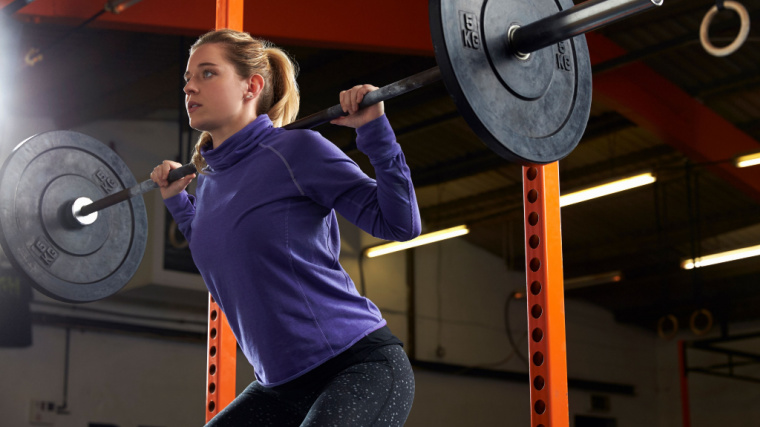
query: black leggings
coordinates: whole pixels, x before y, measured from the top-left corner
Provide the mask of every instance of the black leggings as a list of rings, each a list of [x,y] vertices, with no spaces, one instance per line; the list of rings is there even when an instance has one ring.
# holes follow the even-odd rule
[[[292,391],[280,391],[262,386],[255,380],[235,400],[212,419],[205,427],[249,426],[296,427],[340,427],[403,426],[412,407],[415,386],[413,373],[407,356],[400,345],[388,345],[376,349],[364,360],[345,369],[323,383]]]

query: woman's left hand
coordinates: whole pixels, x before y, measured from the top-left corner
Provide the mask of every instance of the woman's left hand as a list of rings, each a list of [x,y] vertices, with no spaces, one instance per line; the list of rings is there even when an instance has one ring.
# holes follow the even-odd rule
[[[384,106],[383,102],[372,105],[360,110],[359,104],[367,93],[378,89],[377,87],[367,84],[359,85],[340,93],[340,104],[343,110],[350,114],[331,121],[332,124],[356,128],[360,127],[384,114]]]

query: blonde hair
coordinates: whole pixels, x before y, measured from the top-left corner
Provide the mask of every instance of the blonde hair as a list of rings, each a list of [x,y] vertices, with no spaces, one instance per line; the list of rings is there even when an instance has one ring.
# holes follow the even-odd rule
[[[298,113],[300,102],[299,90],[296,82],[297,66],[288,54],[268,41],[254,38],[248,33],[225,29],[205,33],[193,44],[190,50],[191,54],[201,46],[207,44],[216,43],[221,44],[224,48],[226,59],[233,64],[237,74],[244,79],[257,74],[262,76],[265,82],[264,87],[260,93],[256,109],[257,114],[266,113],[272,121],[275,127],[281,127],[294,121]],[[203,131],[196,144],[192,160],[198,171],[202,171],[207,165],[201,154],[201,148],[211,143],[211,134]]]

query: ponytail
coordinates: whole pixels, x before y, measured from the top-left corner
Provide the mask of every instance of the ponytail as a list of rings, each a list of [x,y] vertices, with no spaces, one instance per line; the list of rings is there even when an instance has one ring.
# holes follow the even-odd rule
[[[272,103],[271,107],[267,109],[267,114],[272,121],[275,127],[282,127],[294,121],[298,114],[300,103],[300,96],[298,87],[296,81],[297,69],[295,64],[285,52],[278,48],[274,47],[268,47],[266,51],[269,61],[271,71]]]
[[[210,146],[212,144],[212,140],[211,136],[207,131],[203,131],[200,136],[195,146],[191,162],[193,163],[197,171],[202,174],[205,174],[204,170],[207,166],[207,164],[201,153],[201,148],[208,145]]]

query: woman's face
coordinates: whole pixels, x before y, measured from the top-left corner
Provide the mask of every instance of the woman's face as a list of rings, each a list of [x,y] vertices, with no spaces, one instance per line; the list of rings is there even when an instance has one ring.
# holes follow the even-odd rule
[[[239,124],[250,121],[249,112],[245,107],[246,101],[246,94],[250,94],[248,82],[237,74],[232,64],[226,60],[222,45],[213,43],[203,45],[198,48],[190,55],[185,76],[186,83],[184,90],[186,97],[185,101],[191,127],[198,130],[210,132],[214,138],[216,132],[226,136],[240,129]]]

